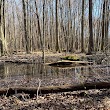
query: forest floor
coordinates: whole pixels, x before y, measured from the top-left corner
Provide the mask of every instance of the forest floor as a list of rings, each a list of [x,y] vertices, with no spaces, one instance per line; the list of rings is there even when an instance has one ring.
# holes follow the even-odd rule
[[[42,61],[42,52],[34,52],[36,53],[28,54],[22,53],[14,54],[6,56],[4,56],[0,57],[0,62],[1,64],[5,62],[18,63],[41,63]],[[45,55],[45,60],[46,58],[45,62],[51,62],[61,59],[59,58],[63,56],[66,54],[62,53],[56,53],[46,52]]]
[[[110,110],[110,89],[105,89],[99,90],[95,89],[95,90],[82,91],[70,92],[64,92],[60,93],[52,94],[39,95],[38,97],[34,96],[36,97],[30,98],[28,95],[24,94],[18,94],[11,96],[7,97],[5,96],[1,96],[0,99],[0,110]]]
[[[103,89],[99,90],[97,89],[93,89],[95,90],[78,91],[70,92],[54,93],[44,94],[46,95],[39,94],[39,95],[32,98],[30,98],[28,94],[17,94],[7,97],[5,96],[7,95],[0,96],[0,110],[110,110],[110,89]],[[31,62],[37,63],[42,61],[42,55],[40,51],[39,53],[27,54],[29,55],[23,54],[24,55],[18,54],[20,55],[5,56],[1,57],[0,60],[3,64],[4,62],[21,63],[33,63]],[[46,62],[48,63],[60,60],[61,57],[66,55],[63,53],[56,53],[58,54],[50,53],[46,53]],[[15,86],[12,84],[16,84],[12,81],[16,81],[14,80],[9,81],[11,82],[5,81],[11,86]],[[6,87],[8,86],[3,84],[2,79],[1,79],[0,83],[1,87]],[[28,84],[28,85],[32,85],[36,82],[33,80],[32,84]],[[65,82],[67,79],[62,82],[61,83],[61,84],[65,83]],[[23,81],[23,83],[27,84],[27,81]],[[85,55],[83,54],[77,54],[80,55]]]
[[[26,54],[22,52],[18,52],[20,53],[4,56],[0,57],[0,64],[3,64],[4,62],[19,63],[28,63],[26,64],[33,63],[42,63],[42,55],[43,57],[42,52],[35,52],[30,54]],[[46,52],[45,53],[45,63],[49,63],[59,61],[57,60],[61,60],[62,57],[67,56],[73,56],[75,55],[79,57],[87,57],[91,59],[91,58],[95,59],[94,58],[98,61],[100,62],[100,59],[104,58],[105,56],[106,58],[106,54],[102,53],[98,53],[97,55],[93,54],[95,55],[87,55],[84,53],[75,53],[77,54],[73,53],[64,53],[66,52],[60,53]]]

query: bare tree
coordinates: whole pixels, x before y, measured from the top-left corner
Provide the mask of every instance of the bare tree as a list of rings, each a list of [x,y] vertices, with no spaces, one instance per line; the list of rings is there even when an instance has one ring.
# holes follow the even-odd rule
[[[2,9],[3,13],[3,21],[1,22],[2,26],[1,27],[1,36],[3,47],[3,55],[7,55],[8,54],[8,50],[6,38],[6,33],[5,20],[5,0],[2,0],[3,6],[3,11]]]
[[[55,3],[56,7],[55,5],[56,11],[56,15],[55,13],[56,19],[56,51],[60,52],[59,40],[58,29],[58,0],[56,0],[56,5]]]
[[[26,11],[25,0],[22,0],[23,9],[24,19],[24,34],[26,46],[26,53],[29,54],[30,52],[29,48],[29,44],[28,35],[26,27],[27,26],[26,23],[27,22],[26,17]]]
[[[88,50],[88,54],[92,54],[92,53],[94,50],[93,37],[93,32],[92,19],[92,0],[89,0],[89,35],[90,33],[89,37],[89,41]]]
[[[81,26],[81,51],[83,54],[84,50],[84,0],[82,0],[82,13]]]
[[[3,44],[2,39],[1,36],[2,38],[1,31],[1,12],[2,0],[0,0],[0,45],[1,57],[3,54]]]
[[[43,0],[43,63],[45,63],[45,0]]]
[[[105,0],[104,0],[103,4],[103,8],[102,19],[102,35],[101,48],[102,52],[104,49],[104,38],[105,30],[104,32],[105,26]]]
[[[36,0],[35,0],[35,4],[36,12],[37,21],[38,27],[38,34],[40,38],[40,42],[42,51],[43,51],[43,45],[41,32],[40,20],[39,19],[38,10]]]
[[[105,48],[105,51],[108,50],[109,45],[108,47],[109,44],[108,42],[109,30],[109,2],[110,1],[106,0],[106,4],[105,13],[105,46],[104,44]]]

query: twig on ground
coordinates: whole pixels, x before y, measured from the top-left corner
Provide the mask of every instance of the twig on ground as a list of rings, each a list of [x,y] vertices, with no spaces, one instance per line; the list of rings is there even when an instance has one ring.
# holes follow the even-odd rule
[[[38,95],[41,84],[41,80],[38,78],[39,83],[37,91],[37,98],[38,100]]]

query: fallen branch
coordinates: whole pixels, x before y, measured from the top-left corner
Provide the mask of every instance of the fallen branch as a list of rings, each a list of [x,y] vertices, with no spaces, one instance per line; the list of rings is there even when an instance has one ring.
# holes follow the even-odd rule
[[[75,91],[82,90],[97,89],[106,89],[110,88],[110,82],[95,82],[93,83],[88,83],[76,85],[69,85],[55,86],[41,87],[39,89],[39,93],[42,94],[54,93],[61,92]],[[35,87],[37,88],[33,87],[31,88],[25,87],[21,87],[17,88],[18,87],[14,88],[9,88],[8,90],[8,94],[7,91],[7,89],[0,89],[0,95],[4,95],[3,94],[5,95],[7,93],[7,97],[8,96],[16,93],[14,92],[17,91],[17,93],[23,93],[30,94],[30,96],[34,96],[34,94],[36,94],[38,90],[37,89],[39,88]]]

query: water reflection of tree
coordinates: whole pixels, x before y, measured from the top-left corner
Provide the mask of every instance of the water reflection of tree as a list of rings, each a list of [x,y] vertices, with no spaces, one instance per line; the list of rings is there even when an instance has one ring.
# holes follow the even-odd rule
[[[94,68],[94,71],[93,68],[89,67],[87,68],[88,76],[88,80],[93,82],[95,77],[95,74],[97,74]]]
[[[40,78],[43,78],[44,77],[46,72],[45,71],[45,67],[42,63],[40,66],[40,70],[38,67],[39,73],[37,74],[40,74]]]
[[[5,71],[4,64],[2,65],[0,65],[0,77],[3,78],[5,77]]]

